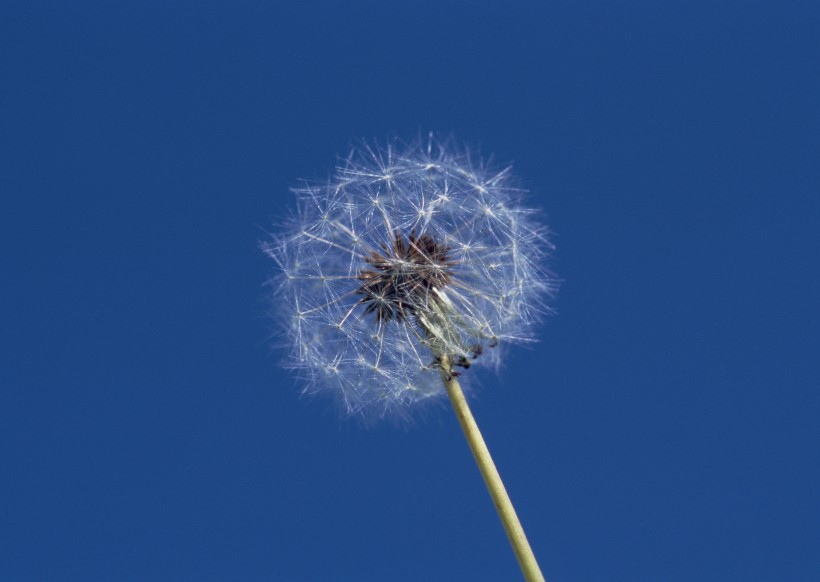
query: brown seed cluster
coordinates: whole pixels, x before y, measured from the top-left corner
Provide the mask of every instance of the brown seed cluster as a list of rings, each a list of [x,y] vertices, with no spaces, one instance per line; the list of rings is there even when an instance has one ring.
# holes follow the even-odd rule
[[[356,293],[364,296],[358,301],[365,306],[365,313],[375,313],[378,321],[404,320],[436,299],[433,290],[443,288],[452,281],[452,268],[456,263],[448,258],[448,249],[429,234],[417,235],[414,230],[406,238],[396,230],[390,243],[382,245],[382,252],[373,251],[364,260],[371,266],[359,272],[358,279],[361,283]]]

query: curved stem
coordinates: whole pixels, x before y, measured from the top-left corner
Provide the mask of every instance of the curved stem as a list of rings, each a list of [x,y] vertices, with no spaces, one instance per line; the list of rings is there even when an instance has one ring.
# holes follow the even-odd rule
[[[464,394],[453,372],[451,363],[448,357],[444,356],[441,359],[441,376],[458,419],[499,515],[525,578],[528,582],[545,581],[528,541],[488,449],[468,405]]]

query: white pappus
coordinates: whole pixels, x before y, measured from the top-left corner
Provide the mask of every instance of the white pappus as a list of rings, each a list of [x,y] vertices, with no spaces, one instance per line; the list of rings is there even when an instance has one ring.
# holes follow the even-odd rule
[[[286,365],[302,372],[305,393],[332,392],[340,401],[344,414],[365,417],[407,416],[419,402],[446,398],[438,364],[443,356],[463,370],[474,364],[498,364],[505,344],[531,340],[533,324],[548,310],[545,302],[557,285],[544,263],[552,249],[546,230],[532,210],[522,205],[524,191],[516,187],[508,167],[496,171],[450,140],[441,142],[431,138],[400,146],[396,141],[383,148],[363,144],[342,160],[329,180],[296,188],[297,211],[279,225],[261,247],[279,265],[270,281],[274,314],[291,348]]]

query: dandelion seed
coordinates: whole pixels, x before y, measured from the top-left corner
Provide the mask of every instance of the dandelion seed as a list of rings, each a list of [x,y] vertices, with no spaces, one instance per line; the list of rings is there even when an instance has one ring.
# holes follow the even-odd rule
[[[285,333],[297,347],[286,364],[303,372],[306,394],[335,393],[346,414],[365,418],[406,417],[421,401],[433,401],[447,396],[438,374],[440,355],[449,355],[453,364],[497,365],[507,344],[532,340],[532,326],[546,310],[544,300],[553,289],[553,281],[542,262],[551,249],[546,230],[521,202],[524,192],[514,186],[508,167],[495,171],[449,142],[440,143],[431,138],[429,142],[381,149],[366,146],[355,151],[343,161],[329,181],[295,189],[298,211],[263,248],[281,267],[273,279],[277,312]],[[335,380],[330,382],[324,372],[329,361],[337,361]],[[481,350],[480,358],[473,347],[497,344],[498,348]],[[315,342],[308,351],[301,344],[309,337]]]
[[[497,365],[507,344],[532,340],[532,326],[546,310],[544,301],[554,289],[554,280],[542,264],[552,248],[533,211],[522,205],[523,191],[515,187],[508,167],[497,171],[450,142],[437,142],[431,136],[428,142],[381,149],[366,146],[355,150],[343,161],[329,181],[296,188],[297,213],[262,247],[280,266],[272,281],[278,318],[293,347],[287,365],[303,373],[306,394],[333,392],[346,414],[367,419],[409,415],[420,403],[450,397],[527,579],[539,580],[540,573],[456,378],[473,365]]]

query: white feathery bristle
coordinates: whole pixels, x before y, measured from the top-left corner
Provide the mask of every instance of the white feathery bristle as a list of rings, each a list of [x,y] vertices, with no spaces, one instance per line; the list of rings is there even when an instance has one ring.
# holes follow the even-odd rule
[[[509,168],[493,171],[450,142],[419,142],[401,147],[393,144],[383,149],[366,145],[354,150],[337,169],[331,180],[295,189],[298,211],[261,246],[278,264],[272,280],[275,314],[291,346],[287,366],[301,371],[307,393],[333,392],[345,413],[366,419],[408,415],[412,406],[447,396],[435,363],[441,353],[478,365],[497,364],[505,344],[531,340],[533,324],[548,310],[544,303],[557,286],[544,263],[552,249],[545,227],[538,223],[534,211],[520,205],[524,192],[513,186]],[[441,288],[434,288],[410,305],[413,314],[403,317],[379,317],[366,310],[361,293],[362,273],[372,268],[367,259],[388,249],[397,236],[428,235],[446,249],[448,282]],[[382,302],[395,307],[395,298],[370,296],[372,306]],[[413,265],[393,257],[397,269],[411,270]]]

